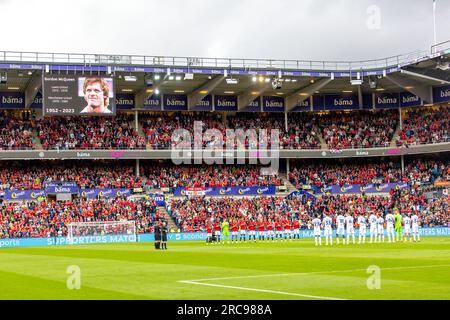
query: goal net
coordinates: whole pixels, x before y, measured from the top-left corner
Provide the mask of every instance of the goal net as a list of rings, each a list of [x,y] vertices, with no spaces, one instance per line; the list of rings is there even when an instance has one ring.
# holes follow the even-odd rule
[[[106,221],[102,222],[73,222],[68,225],[68,244],[75,244],[79,242],[84,243],[84,241],[77,241],[77,239],[88,237],[105,237],[105,242],[135,242],[137,237],[136,232],[136,225],[135,221]]]

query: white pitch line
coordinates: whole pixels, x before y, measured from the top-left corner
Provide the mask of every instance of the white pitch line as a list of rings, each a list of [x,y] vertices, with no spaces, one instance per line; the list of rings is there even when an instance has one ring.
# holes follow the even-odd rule
[[[326,300],[345,300],[347,299],[336,298],[332,297],[318,296],[293,293],[278,291],[269,290],[244,287],[231,286],[215,284],[211,284],[198,282],[194,281],[185,280],[183,281],[179,281],[177,282],[183,283],[199,285],[215,287],[226,288],[241,290],[248,291],[252,291],[268,293],[284,295],[296,296],[300,297],[317,299]]]
[[[366,269],[357,269],[343,270],[323,271],[317,272],[295,273],[273,274],[254,275],[250,276],[223,277],[219,278],[196,279],[177,281],[180,282],[187,282],[185,281],[192,282],[205,281],[224,280],[237,279],[256,278],[265,277],[282,276],[305,275],[323,274],[336,273],[343,273],[361,271],[367,271],[367,267]],[[410,266],[398,267],[380,268],[382,272],[384,270],[411,269],[429,268],[442,267],[450,267],[450,265],[428,265],[426,266]]]

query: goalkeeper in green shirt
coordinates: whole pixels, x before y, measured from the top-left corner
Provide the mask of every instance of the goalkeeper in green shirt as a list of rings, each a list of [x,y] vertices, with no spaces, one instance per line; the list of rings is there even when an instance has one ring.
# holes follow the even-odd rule
[[[402,216],[397,208],[394,208],[395,216],[394,214],[395,223],[396,239],[397,243],[399,241],[403,241],[402,222]]]
[[[222,223],[222,240],[224,244],[226,239],[228,242],[230,242],[229,235],[229,222],[226,220],[225,219]]]

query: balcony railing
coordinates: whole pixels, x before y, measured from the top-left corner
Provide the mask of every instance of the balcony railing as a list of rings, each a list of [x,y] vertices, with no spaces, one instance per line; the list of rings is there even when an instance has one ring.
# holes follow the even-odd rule
[[[379,59],[355,61],[333,61],[299,60],[260,59],[226,58],[186,57],[164,56],[124,55],[94,54],[60,53],[34,52],[0,51],[0,61],[7,62],[22,62],[40,64],[58,64],[62,63],[86,65],[133,66],[186,67],[193,68],[232,68],[255,69],[277,69],[332,71],[366,70],[386,68],[400,66],[414,63],[420,60],[431,58],[437,55],[450,53],[450,40],[434,46],[429,50],[419,50],[404,54]]]

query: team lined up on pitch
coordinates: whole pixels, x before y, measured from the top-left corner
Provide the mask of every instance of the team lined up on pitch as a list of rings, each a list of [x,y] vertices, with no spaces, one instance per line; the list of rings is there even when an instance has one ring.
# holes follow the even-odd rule
[[[355,221],[358,228],[358,244],[365,244],[367,229],[369,229],[369,233],[370,243],[378,243],[385,242],[387,237],[387,242],[412,241],[416,242],[420,241],[419,224],[419,217],[415,214],[412,215],[408,214],[402,216],[397,209],[394,214],[389,213],[384,217],[380,214],[362,215],[358,216],[357,221],[348,213],[345,215],[339,214],[336,218],[334,224],[331,216],[324,215],[322,220],[317,215],[312,221],[314,240],[316,246],[322,246],[322,236],[325,236],[325,245],[333,245],[333,225],[336,225],[336,243],[340,245],[340,239],[342,239],[342,244],[349,244],[351,239],[353,244],[356,244]],[[287,220],[289,219],[249,221],[232,219],[230,223],[226,220],[208,223],[206,227],[207,235],[206,244],[242,243],[247,241],[283,241],[300,239],[300,232],[301,220]],[[229,231],[231,228],[231,237]]]

